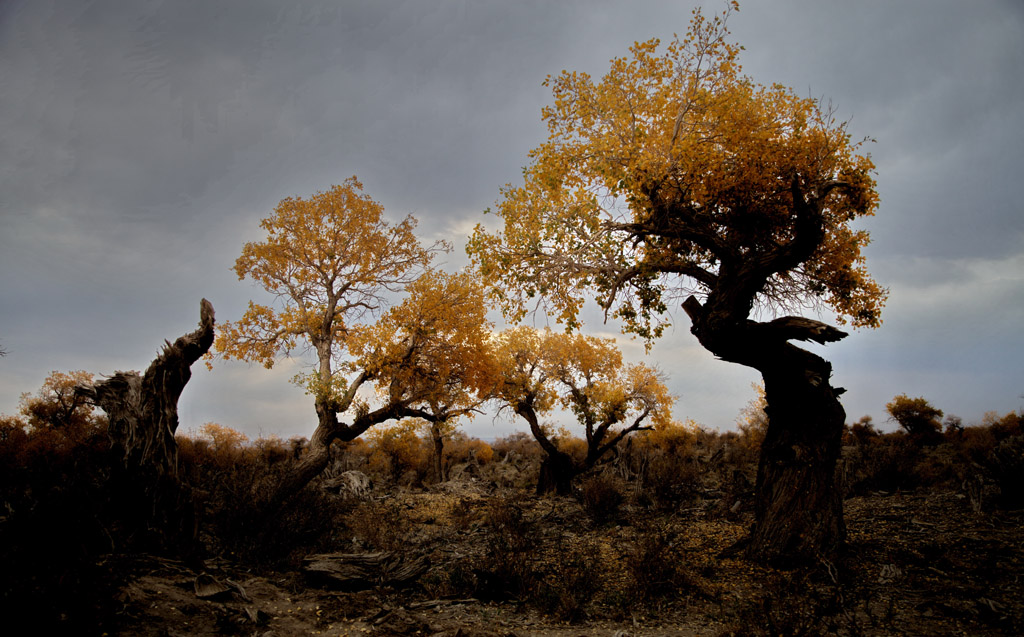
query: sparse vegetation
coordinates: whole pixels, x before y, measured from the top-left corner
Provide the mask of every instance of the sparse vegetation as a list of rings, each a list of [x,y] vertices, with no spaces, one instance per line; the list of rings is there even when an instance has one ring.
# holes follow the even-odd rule
[[[894,630],[991,634],[1018,631],[1024,624],[1019,575],[1024,563],[1019,496],[1022,415],[1014,413],[938,434],[942,440],[922,448],[907,432],[882,433],[863,420],[848,426],[842,463],[851,541],[841,560],[788,571],[753,566],[728,552],[750,522],[750,484],[740,484],[756,470],[756,457],[746,452],[744,436],[689,425],[636,435],[620,443],[613,460],[594,468],[571,497],[534,495],[544,454],[530,437],[515,435],[490,444],[458,434],[444,450],[454,478],[441,485],[422,480],[431,470],[429,429],[401,426],[334,450],[332,469],[301,492],[294,507],[256,525],[254,502],[300,459],[292,450],[301,446],[272,437],[249,441],[232,429],[210,423],[194,435],[178,435],[181,481],[194,506],[199,553],[129,558],[139,548],[108,489],[109,443],[100,428],[70,444],[57,427],[29,423],[25,414],[3,418],[0,448],[4,511],[0,526],[4,564],[2,599],[7,607],[44,604],[48,625],[58,632],[95,625],[112,634],[137,633],[144,622],[170,622],[171,616],[124,592],[159,563],[165,574],[146,585],[180,591],[173,572],[223,572],[248,577],[248,595],[267,627],[287,625],[264,597],[272,581],[294,600],[303,599],[309,627],[327,628],[318,618],[331,617],[333,625],[374,627],[373,616],[395,609],[440,608],[456,599],[464,606],[419,617],[417,626],[486,627],[490,611],[517,634],[534,634],[515,626],[528,621],[543,635],[561,622],[718,627],[697,634],[887,634]],[[379,588],[373,593],[331,593],[299,575],[305,555],[375,552],[427,559],[430,567],[412,584]],[[192,600],[194,621],[223,622],[232,605],[228,596],[219,601]],[[363,473],[372,487],[360,496],[341,495],[332,486],[345,471]]]

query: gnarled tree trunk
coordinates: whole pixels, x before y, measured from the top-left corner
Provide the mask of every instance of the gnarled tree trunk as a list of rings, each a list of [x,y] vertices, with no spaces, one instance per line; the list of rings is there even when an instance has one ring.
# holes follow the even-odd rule
[[[841,495],[835,484],[835,467],[840,454],[845,412],[838,398],[845,390],[830,386],[831,365],[822,358],[789,343],[789,339],[808,340],[824,343],[846,337],[845,333],[817,321],[796,317],[786,317],[765,323],[734,319],[734,313],[712,311],[710,301],[706,309],[691,297],[683,307],[694,321],[692,331],[707,349],[721,358],[758,369],[764,378],[768,428],[762,445],[755,491],[755,520],[749,536],[741,542],[747,557],[762,562],[790,562],[832,558],[846,539]]]
[[[355,439],[373,426],[387,421],[410,417],[427,418],[427,414],[420,410],[409,407],[406,401],[399,400],[372,411],[358,414],[351,424],[343,423],[338,417],[344,410],[337,405],[317,400],[318,427],[314,432],[300,460],[263,501],[260,507],[264,515],[274,515],[325,470],[330,460],[330,446],[337,440],[348,442]],[[363,381],[358,379],[349,390],[353,396]]]
[[[785,345],[773,366],[763,369],[769,426],[762,446],[755,489],[755,520],[746,550],[747,556],[760,561],[833,557],[846,537],[841,494],[835,483],[835,468],[841,449],[841,437],[845,421],[845,412],[837,397],[843,390],[830,386],[831,365],[823,359],[791,345]]]
[[[201,299],[199,329],[176,339],[174,343],[166,342],[162,351],[141,376],[138,372],[118,372],[109,378],[90,387],[80,386],[75,390],[108,413],[108,432],[118,461],[113,468],[112,482],[118,504],[124,514],[139,517],[128,526],[155,527],[162,530],[165,539],[173,543],[186,541],[195,531],[191,507],[177,480],[177,446],[174,436],[178,425],[177,402],[191,375],[190,366],[209,350],[214,338],[214,310],[208,300]]]
[[[111,377],[88,388],[78,389],[108,414],[109,422],[108,431],[115,448],[121,452],[126,466],[148,467],[158,474],[177,475],[177,449],[174,437],[178,425],[177,402],[191,375],[190,366],[208,351],[214,339],[214,311],[209,301],[202,299],[200,306],[200,321],[198,329],[177,339],[174,343],[166,342],[162,352],[150,365],[143,376],[136,372],[117,372]]]

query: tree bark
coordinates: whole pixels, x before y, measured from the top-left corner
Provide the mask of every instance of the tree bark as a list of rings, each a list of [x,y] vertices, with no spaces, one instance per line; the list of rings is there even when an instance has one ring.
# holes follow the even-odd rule
[[[433,472],[438,483],[445,482],[447,478],[444,468],[443,454],[444,448],[444,440],[438,423],[432,423],[431,430],[433,449]]]
[[[141,377],[138,372],[117,372],[107,380],[97,383],[91,388],[81,387],[76,390],[107,412],[109,420],[108,431],[114,446],[121,452],[125,466],[146,466],[161,474],[177,475],[177,449],[174,437],[178,425],[177,402],[191,375],[190,366],[208,351],[214,339],[214,311],[210,302],[203,298],[200,305],[200,321],[198,329],[177,339],[174,343],[166,342],[163,350]]]
[[[823,343],[844,338],[845,333],[817,321],[790,316],[765,323],[735,318],[738,312],[727,304],[703,307],[692,296],[683,306],[694,322],[692,330],[704,347],[721,358],[758,369],[764,378],[768,427],[761,452],[755,489],[755,520],[748,537],[740,542],[746,556],[758,562],[791,563],[834,558],[846,537],[841,495],[835,484],[835,467],[840,454],[845,412],[838,398],[845,390],[830,386],[832,366],[824,359],[789,343],[788,339],[811,340]]]
[[[777,364],[763,371],[769,423],[761,452],[755,489],[755,520],[746,549],[747,557],[764,562],[806,561],[821,558],[834,558],[846,536],[841,494],[835,483],[835,471],[841,448],[841,439],[846,414],[838,399],[841,390],[830,386],[831,365],[823,359],[793,346],[787,345],[793,351],[779,357]]]
[[[166,342],[162,351],[142,376],[137,372],[117,372],[111,377],[90,387],[78,386],[75,390],[108,413],[108,432],[117,458],[112,469],[112,498],[121,514],[128,534],[138,541],[154,535],[160,544],[190,548],[197,533],[193,504],[187,490],[178,480],[177,447],[174,436],[178,425],[177,402],[191,375],[190,366],[208,351],[214,340],[214,310],[208,300],[201,299],[199,328],[177,339],[174,343]]]
[[[267,516],[275,514],[327,468],[330,458],[330,447],[336,439],[345,442],[352,441],[376,424],[408,417],[426,418],[430,416],[421,410],[410,408],[405,401],[390,403],[374,411],[358,414],[351,425],[341,422],[338,417],[340,412],[338,406],[318,401],[316,407],[319,423],[310,440],[301,459],[264,500],[260,508],[262,514]],[[355,386],[349,390],[354,394]]]
[[[541,465],[536,491],[538,495],[548,494],[553,492],[559,495],[570,495],[572,482],[579,471],[571,457],[560,451],[546,453]]]

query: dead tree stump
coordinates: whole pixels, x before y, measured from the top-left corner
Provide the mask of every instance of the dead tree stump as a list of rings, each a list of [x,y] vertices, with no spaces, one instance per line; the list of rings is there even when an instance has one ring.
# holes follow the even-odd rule
[[[134,536],[140,531],[155,530],[174,545],[195,535],[195,523],[191,499],[178,481],[177,448],[174,436],[178,425],[177,401],[191,376],[190,366],[209,350],[214,340],[214,310],[209,300],[201,299],[199,328],[171,342],[165,341],[165,346],[143,375],[136,371],[120,372],[90,387],[80,386],[75,390],[106,412],[109,420],[108,429],[114,455],[111,477],[112,499],[123,514],[129,536]]]

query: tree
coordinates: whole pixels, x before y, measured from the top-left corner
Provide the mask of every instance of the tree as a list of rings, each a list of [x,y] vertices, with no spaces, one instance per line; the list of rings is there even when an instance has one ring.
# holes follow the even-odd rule
[[[527,327],[520,327],[501,333],[497,348],[502,380],[494,392],[499,399],[527,422],[533,435],[545,453],[537,488],[538,493],[569,494],[573,478],[593,468],[599,460],[632,432],[666,425],[671,422],[671,406],[673,401],[658,372],[642,364],[624,365],[613,340],[578,334],[554,333],[548,330],[540,332]],[[557,445],[540,421],[540,417],[557,407],[571,411],[585,430],[586,453],[582,461],[577,461]]]
[[[479,280],[468,274],[449,274],[430,270],[409,287],[407,300],[384,316],[378,323],[354,339],[351,348],[363,367],[378,381],[378,392],[392,401],[397,396],[406,396],[421,412],[420,417],[427,421],[433,448],[433,471],[438,482],[446,479],[443,464],[444,441],[455,431],[455,421],[462,416],[472,417],[476,409],[490,397],[492,388],[497,381],[490,337],[492,324],[486,319],[485,292]]]
[[[200,428],[199,437],[208,442],[214,455],[226,454],[224,455],[232,454],[240,450],[249,440],[248,436],[232,428],[212,422],[207,422]]]
[[[297,197],[281,200],[271,217],[260,222],[268,234],[264,242],[246,244],[234,268],[240,279],[251,277],[277,298],[277,309],[252,303],[240,321],[224,325],[215,345],[222,357],[258,362],[268,367],[301,346],[317,357],[312,371],[297,378],[314,397],[318,424],[299,463],[280,483],[264,509],[273,513],[326,467],[334,440],[351,441],[376,424],[408,417],[443,420],[465,407],[454,391],[457,364],[452,359],[468,354],[479,341],[485,314],[481,289],[472,290],[468,277],[426,271],[435,253],[449,249],[442,241],[424,248],[413,233],[416,223],[411,216],[394,226],[383,219],[383,207],[362,193],[362,185],[354,178],[306,200]],[[389,295],[406,290],[408,299],[383,315]],[[378,402],[373,405],[359,395],[361,387],[376,385]]]
[[[281,356],[289,356],[294,349],[311,350],[316,361],[311,372],[295,378],[313,395],[318,421],[305,455],[294,472],[280,486],[269,507],[275,509],[325,468],[333,440],[352,440],[372,425],[396,417],[418,415],[404,412],[408,405],[394,402],[372,413],[357,398],[358,388],[372,377],[366,370],[357,373],[346,356],[350,340],[386,307],[388,295],[400,291],[417,279],[437,252],[448,249],[442,241],[424,248],[414,234],[416,222],[410,215],[394,226],[383,219],[383,207],[362,192],[362,184],[354,177],[308,198],[292,197],[281,200],[270,217],[260,222],[267,235],[264,241],[246,243],[234,267],[240,281],[249,276],[277,299],[274,307],[252,303],[240,321],[225,323],[214,346],[221,357],[261,363],[270,369]],[[354,409],[356,423],[342,423],[338,415]],[[345,373],[355,374],[351,382]]]
[[[829,109],[782,86],[763,87],[740,74],[737,45],[729,41],[725,22],[736,5],[710,20],[696,10],[687,35],[662,49],[657,39],[633,45],[630,58],[616,58],[600,83],[579,72],[546,79],[555,101],[543,111],[550,139],[531,152],[522,185],[505,187],[496,212],[505,225],[493,234],[479,225],[466,248],[510,318],[521,317],[531,306],[551,313],[570,327],[577,327],[585,291],[592,291],[607,315],[623,320],[624,328],[652,342],[664,332],[671,304],[682,298],[696,339],[718,358],[758,369],[764,380],[770,423],[761,455],[756,490],[756,520],[746,546],[747,556],[760,560],[833,554],[845,536],[841,498],[832,481],[845,415],[838,398],[843,389],[830,386],[831,365],[821,357],[790,344],[790,339],[828,343],[847,334],[821,322],[791,315],[761,322],[750,317],[810,304],[832,308],[840,323],[876,328],[886,293],[866,272],[862,252],[869,234],[851,225],[877,208],[872,163]]]
[[[943,411],[935,408],[923,397],[911,398],[904,393],[894,397],[892,401],[886,404],[886,410],[890,416],[890,420],[898,423],[905,431],[914,436],[932,438],[941,431]]]
[[[21,395],[19,411],[28,426],[35,430],[54,429],[74,443],[80,442],[89,435],[106,427],[106,419],[94,413],[94,407],[75,388],[81,385],[89,386],[93,383],[93,374],[81,370],[66,372],[52,371],[35,395],[25,393]]]
[[[162,350],[143,374],[135,371],[119,372],[97,383],[77,385],[75,392],[105,411],[109,419],[108,432],[114,446],[122,456],[124,465],[130,474],[160,477],[165,475],[177,477],[177,448],[174,436],[178,426],[177,401],[191,377],[191,365],[206,354],[214,340],[215,317],[213,307],[207,299],[200,301],[200,321],[197,329],[176,339],[174,343],[166,342]]]
[[[110,489],[122,522],[142,539],[151,536],[160,543],[193,550],[197,539],[192,497],[178,479],[178,451],[175,433],[179,424],[177,402],[191,376],[191,365],[206,354],[213,343],[215,319],[213,307],[207,299],[200,301],[200,319],[197,329],[165,344],[162,350],[141,375],[138,371],[118,372],[98,383],[77,385],[74,393],[106,411],[109,423],[107,429],[113,448],[122,460],[112,467]]]

